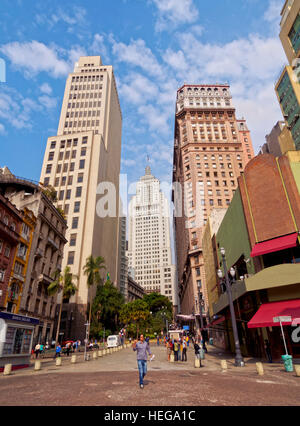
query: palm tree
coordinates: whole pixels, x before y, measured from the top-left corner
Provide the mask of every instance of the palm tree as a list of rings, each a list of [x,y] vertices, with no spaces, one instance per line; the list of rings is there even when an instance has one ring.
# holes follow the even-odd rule
[[[54,276],[53,275],[54,281],[48,286],[47,290],[49,295],[52,296],[58,293],[62,292],[62,300],[60,306],[58,322],[55,343],[55,347],[57,346],[60,328],[61,317],[63,301],[64,299],[68,299],[75,294],[78,289],[73,282],[74,277],[79,278],[72,274],[69,266],[66,266],[62,275],[59,270],[55,271]]]
[[[106,269],[105,262],[104,258],[100,256],[94,258],[91,254],[87,259],[85,264],[83,268],[85,276],[86,274],[87,276],[87,285],[89,289],[93,286],[96,285],[103,284],[103,280],[101,277],[100,273],[101,269]],[[91,321],[91,316],[92,302],[90,299],[89,304],[90,304],[89,311],[89,318],[88,322],[89,326],[87,339],[88,338],[89,340]]]

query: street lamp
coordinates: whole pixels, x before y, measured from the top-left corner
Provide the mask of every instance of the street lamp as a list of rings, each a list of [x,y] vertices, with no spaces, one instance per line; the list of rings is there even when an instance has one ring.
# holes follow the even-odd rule
[[[84,357],[84,361],[88,361],[89,357],[87,355],[87,348],[89,333],[89,325],[91,325],[87,322],[85,325],[86,327],[86,331],[85,346]]]
[[[233,331],[235,347],[235,351],[236,355],[235,360],[235,365],[241,367],[245,365],[244,360],[241,353],[238,333],[236,320],[235,313],[232,296],[231,286],[228,278],[228,274],[224,248],[221,248],[222,262],[224,270],[225,277],[226,289],[228,297],[229,304]],[[234,268],[231,268],[229,272],[234,279],[235,273]],[[218,273],[218,277],[221,279],[223,276],[222,272],[219,268]]]
[[[203,327],[203,319],[202,308],[204,305],[204,300],[202,299],[203,295],[201,291],[201,284],[202,283],[198,282],[198,300],[199,304],[200,320],[200,330],[202,333]]]

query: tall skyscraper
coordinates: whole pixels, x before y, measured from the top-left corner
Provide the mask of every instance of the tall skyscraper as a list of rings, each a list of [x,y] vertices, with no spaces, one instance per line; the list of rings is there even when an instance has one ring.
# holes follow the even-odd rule
[[[128,262],[129,270],[133,268],[135,281],[143,287],[146,293],[157,292],[168,297],[175,307],[176,304],[176,295],[174,289],[175,265],[172,264],[171,242],[170,235],[170,212],[168,200],[160,189],[160,181],[152,175],[150,167],[147,165],[145,173],[137,183],[135,196],[133,196],[129,204],[129,229]]]
[[[178,90],[177,95],[175,124],[173,183],[174,187],[173,200],[177,209],[174,216],[177,260],[178,286],[181,313],[187,315],[200,314],[199,303],[199,292],[206,301],[205,286],[205,275],[202,251],[202,231],[212,209],[217,208],[224,209],[229,205],[237,186],[237,179],[248,162],[254,155],[250,133],[245,120],[236,120],[229,84],[217,84],[215,85],[185,85]],[[202,312],[206,312],[207,303]]]
[[[72,297],[68,306],[68,313],[64,315],[65,322],[61,325],[66,338],[84,336],[87,304],[97,289],[91,289],[88,293],[87,278],[82,272],[88,256],[103,256],[111,281],[117,285],[119,258],[119,184],[121,145],[122,117],[116,84],[112,66],[103,65],[100,56],[94,57],[80,57],[79,62],[75,64],[74,72],[68,75],[59,123],[57,136],[48,138],[41,175],[41,182],[54,187],[58,198],[57,204],[64,212],[67,218],[68,230],[66,235],[68,242],[65,249],[62,267],[70,266],[72,273],[78,276],[78,292]],[[106,217],[99,205],[100,196],[104,194],[105,185],[101,188],[97,185],[109,182],[107,187],[113,196],[111,214]]]

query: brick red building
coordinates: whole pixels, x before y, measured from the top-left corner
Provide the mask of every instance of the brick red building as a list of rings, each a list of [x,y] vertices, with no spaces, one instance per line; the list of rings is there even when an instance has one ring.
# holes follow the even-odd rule
[[[6,298],[6,294],[8,287],[15,255],[20,239],[20,232],[23,221],[21,214],[18,210],[7,198],[0,194],[0,310],[5,310],[4,302]]]

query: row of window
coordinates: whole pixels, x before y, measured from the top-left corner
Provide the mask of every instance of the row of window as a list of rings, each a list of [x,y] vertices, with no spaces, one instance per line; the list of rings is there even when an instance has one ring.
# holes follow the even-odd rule
[[[103,81],[103,75],[95,75],[91,76],[72,76],[72,82],[88,82]],[[99,69],[94,69],[92,70],[89,71],[95,72],[99,72]],[[84,71],[83,69],[82,72]]]
[[[75,163],[73,162],[70,163],[58,164],[56,170],[56,174],[61,173],[61,172],[66,173],[69,171],[71,172],[75,170]],[[51,174],[52,170],[52,164],[48,164],[46,167],[46,174]],[[80,160],[79,163],[79,169],[84,169],[85,167],[85,160]]]
[[[61,161],[71,159],[69,158],[75,159],[77,155],[77,150],[74,150],[70,151],[63,151],[59,152],[58,161]],[[55,152],[56,151],[51,151],[49,152],[48,161],[52,161],[54,160]],[[87,149],[86,147],[82,147],[80,152],[80,156],[86,156]]]
[[[68,105],[68,109],[75,108],[79,109],[80,108],[100,108],[101,106],[101,101],[91,101],[87,102],[69,102]]]

